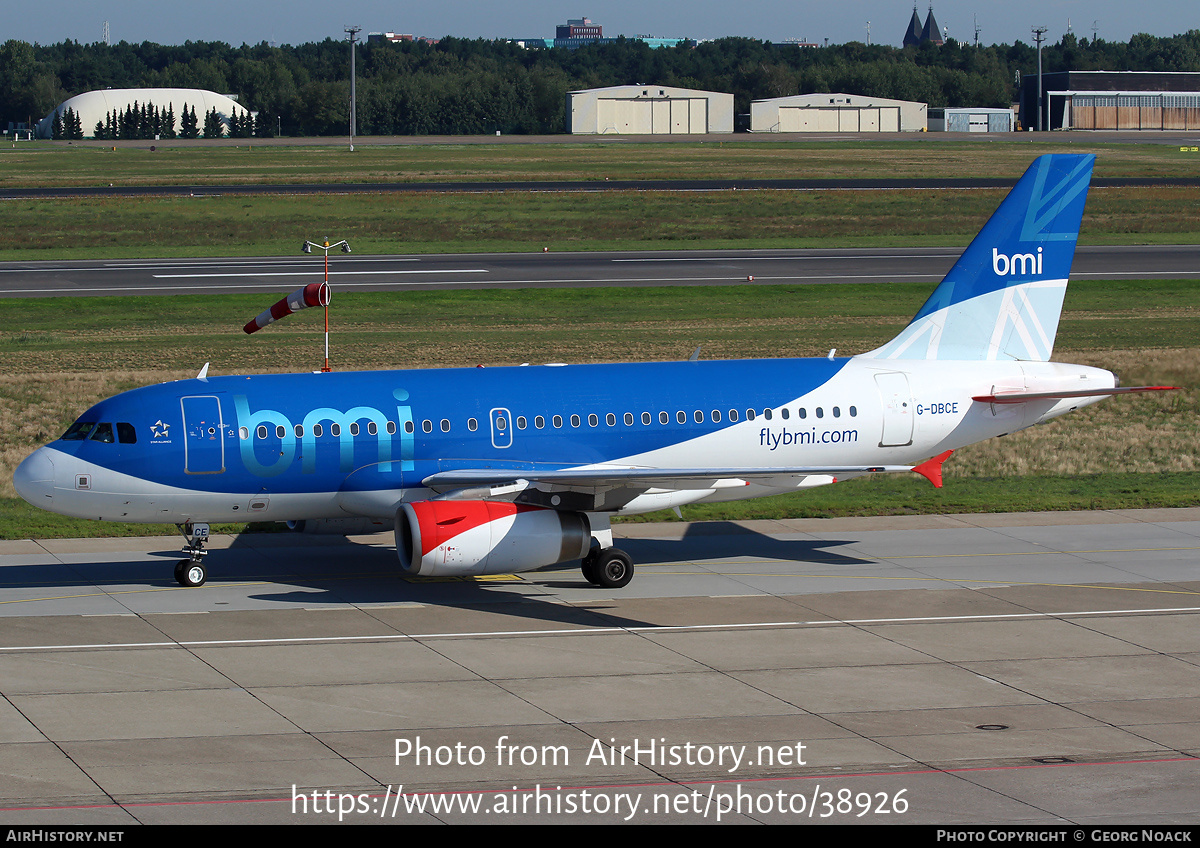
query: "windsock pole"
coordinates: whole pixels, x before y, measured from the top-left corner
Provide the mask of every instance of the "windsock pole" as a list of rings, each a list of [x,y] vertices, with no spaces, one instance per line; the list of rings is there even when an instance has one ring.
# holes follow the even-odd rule
[[[311,253],[313,247],[325,252],[324,282],[308,284],[280,300],[244,326],[244,333],[251,334],[268,325],[299,310],[319,305],[324,307],[325,315],[324,363],[321,372],[330,372],[329,357],[329,306],[331,298],[331,292],[329,284],[329,260],[328,251],[334,247],[340,247],[344,253],[351,253],[350,245],[344,240],[331,245],[327,238],[322,245],[307,241],[302,244],[302,252]]]

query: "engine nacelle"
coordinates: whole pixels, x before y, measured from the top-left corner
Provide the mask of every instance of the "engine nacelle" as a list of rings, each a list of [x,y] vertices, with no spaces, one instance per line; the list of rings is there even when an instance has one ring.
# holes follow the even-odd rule
[[[346,517],[348,518],[314,519],[287,521],[286,525],[290,531],[299,533],[321,535],[364,535],[385,532],[391,528],[386,520],[363,517]]]
[[[591,546],[590,522],[585,514],[493,501],[444,501],[432,500],[400,505],[395,518],[396,551],[403,571],[412,576],[461,576],[522,572],[586,556]]]

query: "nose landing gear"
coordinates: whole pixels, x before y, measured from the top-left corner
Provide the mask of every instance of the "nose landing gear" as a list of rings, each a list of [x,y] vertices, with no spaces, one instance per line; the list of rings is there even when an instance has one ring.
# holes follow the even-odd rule
[[[187,541],[187,545],[182,549],[184,553],[188,554],[188,558],[178,562],[174,569],[174,577],[179,584],[186,587],[197,587],[206,583],[207,573],[202,558],[208,553],[204,548],[209,536],[209,525],[205,523],[194,524],[190,523],[176,525]]]

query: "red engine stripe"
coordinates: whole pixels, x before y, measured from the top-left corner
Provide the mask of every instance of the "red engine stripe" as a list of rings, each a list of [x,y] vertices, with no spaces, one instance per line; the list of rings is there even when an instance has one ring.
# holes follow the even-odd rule
[[[521,512],[537,510],[541,508],[505,502],[479,501],[422,501],[411,505],[418,522],[422,557],[444,543],[465,532],[493,521],[511,516]]]

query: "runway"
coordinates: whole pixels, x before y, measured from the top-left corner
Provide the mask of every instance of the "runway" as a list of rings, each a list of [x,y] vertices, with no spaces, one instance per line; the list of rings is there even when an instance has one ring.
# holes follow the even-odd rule
[[[330,281],[340,291],[404,291],[432,289],[675,286],[714,285],[785,285],[940,281],[962,252],[961,248],[874,248],[848,249],[473,254],[394,256],[335,255],[330,264]],[[323,257],[296,257],[38,262],[0,262],[0,297],[107,296],[286,291],[323,277]],[[1071,275],[1076,279],[1200,279],[1200,245],[1079,246]]]
[[[614,593],[594,589],[570,565],[489,580],[400,580],[387,536],[361,540],[272,534],[219,539],[209,557],[210,583],[181,590],[170,577],[181,539],[164,538],[0,542],[0,810],[8,825],[39,824],[410,822],[744,822],[1068,824],[1194,824],[1200,815],[1200,509],[617,526],[639,569],[631,585]]]

